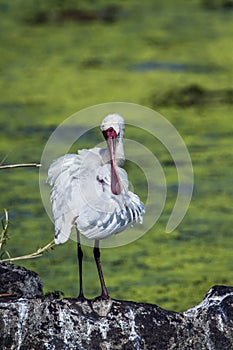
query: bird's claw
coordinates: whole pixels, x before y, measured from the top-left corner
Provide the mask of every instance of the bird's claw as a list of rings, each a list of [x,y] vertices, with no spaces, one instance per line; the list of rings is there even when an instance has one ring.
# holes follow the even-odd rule
[[[82,303],[88,300],[84,297],[84,295],[83,294],[79,294],[78,298],[77,296],[77,301],[81,302]]]
[[[102,294],[99,296],[94,298],[93,300],[94,302],[101,301],[109,300],[112,298],[107,294]]]

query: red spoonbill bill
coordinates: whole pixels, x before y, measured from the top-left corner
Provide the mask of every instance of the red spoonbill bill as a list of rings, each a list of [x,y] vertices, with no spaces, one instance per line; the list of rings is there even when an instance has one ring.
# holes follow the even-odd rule
[[[145,211],[144,204],[140,201],[139,197],[128,189],[128,177],[126,171],[121,167],[125,162],[123,139],[125,125],[124,120],[119,114],[109,114],[104,119],[101,125],[101,130],[105,139],[107,144],[107,148],[99,148],[85,149],[81,150],[76,154],[67,154],[59,158],[52,163],[48,171],[48,184],[52,186],[50,198],[51,199],[55,230],[55,244],[65,243],[70,237],[72,228],[75,227],[77,231],[77,251],[79,270],[79,300],[84,300],[83,286],[82,281],[82,266],[83,252],[82,254],[80,234],[93,241],[94,247],[93,251],[96,264],[102,289],[101,298],[106,299],[110,298],[105,284],[101,266],[100,257],[99,241],[124,230],[129,226],[137,222],[142,223],[142,216]]]

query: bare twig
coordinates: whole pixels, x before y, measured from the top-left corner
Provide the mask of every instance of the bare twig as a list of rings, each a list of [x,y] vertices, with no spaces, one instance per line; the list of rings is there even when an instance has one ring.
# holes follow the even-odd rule
[[[4,158],[1,160],[0,164],[3,164],[6,160],[8,158],[9,154],[6,154]]]
[[[42,256],[44,252],[49,250],[53,248],[55,244],[54,240],[53,240],[47,244],[43,247],[38,249],[37,251],[30,254],[25,255],[17,257],[11,258],[0,260],[0,263],[5,262],[11,262],[15,261],[29,259],[33,259]]]
[[[5,221],[2,220],[2,231],[0,237],[0,253],[7,240],[8,239],[7,234],[8,227],[9,221],[8,212],[4,207],[5,217]]]
[[[3,297],[3,298],[8,297],[17,297],[17,295],[16,294],[2,293],[0,294],[0,298]]]
[[[18,168],[21,167],[41,167],[41,164],[37,163],[24,163],[26,164],[21,164],[5,165],[0,165],[0,169]]]

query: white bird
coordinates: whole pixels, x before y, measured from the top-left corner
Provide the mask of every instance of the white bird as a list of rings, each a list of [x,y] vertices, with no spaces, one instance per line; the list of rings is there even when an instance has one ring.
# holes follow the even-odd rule
[[[47,182],[52,186],[51,195],[51,199],[55,230],[55,244],[65,243],[69,238],[73,227],[76,227],[78,244],[79,280],[80,288],[79,299],[84,300],[82,281],[82,261],[83,255],[80,242],[80,234],[91,240],[95,240],[94,245],[94,255],[99,275],[102,290],[101,297],[105,299],[109,298],[107,289],[104,280],[100,260],[99,240],[103,239],[120,232],[130,225],[137,222],[142,223],[142,215],[145,211],[144,205],[136,194],[132,193],[128,188],[128,179],[126,171],[120,167],[125,161],[123,140],[124,130],[124,120],[119,114],[109,114],[104,119],[101,125],[101,130],[107,143],[106,149],[96,147],[88,150],[85,149],[78,151],[78,154],[67,154],[59,158],[53,162],[49,169]]]

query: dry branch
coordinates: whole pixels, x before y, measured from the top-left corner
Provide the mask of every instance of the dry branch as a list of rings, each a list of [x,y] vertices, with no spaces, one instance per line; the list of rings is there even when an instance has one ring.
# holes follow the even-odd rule
[[[18,257],[14,257],[0,260],[0,263],[5,262],[12,262],[21,260],[32,259],[37,258],[43,255],[44,252],[49,250],[53,248],[55,244],[54,240],[48,243],[48,244],[43,247],[38,249],[37,251],[30,254],[24,255]]]
[[[41,164],[37,163],[22,163],[24,164],[20,164],[4,165],[0,165],[0,169],[9,169],[13,168],[28,167],[41,167]]]

